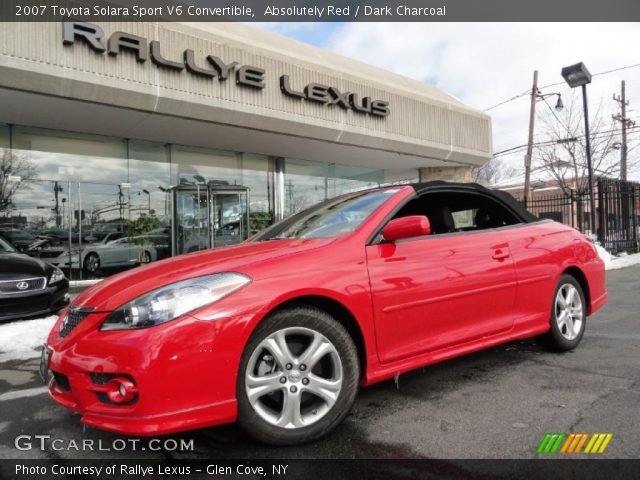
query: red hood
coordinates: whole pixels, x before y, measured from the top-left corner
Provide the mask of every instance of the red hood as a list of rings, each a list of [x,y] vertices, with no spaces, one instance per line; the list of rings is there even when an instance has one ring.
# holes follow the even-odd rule
[[[147,292],[178,281],[203,275],[227,271],[233,271],[246,274],[256,280],[252,275],[251,265],[283,256],[289,256],[328,245],[335,239],[296,239],[294,240],[278,240],[250,243],[213,249],[179,256],[157,262],[109,277],[81,293],[73,302],[74,306],[94,307],[96,311],[110,311]]]

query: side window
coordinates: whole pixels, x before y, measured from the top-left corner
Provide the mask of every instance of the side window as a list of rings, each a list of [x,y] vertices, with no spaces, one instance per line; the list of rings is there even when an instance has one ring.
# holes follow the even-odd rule
[[[426,194],[409,202],[393,218],[399,218],[411,215],[425,215],[429,220],[433,235],[469,231],[475,231],[496,228],[520,223],[519,219],[506,208],[494,199],[483,195],[465,192],[439,192]]]

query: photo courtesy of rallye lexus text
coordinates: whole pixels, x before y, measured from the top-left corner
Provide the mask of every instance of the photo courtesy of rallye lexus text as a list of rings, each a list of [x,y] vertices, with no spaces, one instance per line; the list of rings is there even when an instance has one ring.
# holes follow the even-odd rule
[[[508,194],[472,184],[431,182],[361,191],[327,200],[281,221],[239,245],[178,256],[109,277],[80,294],[58,319],[44,347],[43,369],[53,372],[48,391],[55,401],[78,414],[87,425],[131,435],[157,435],[237,421],[248,434],[265,443],[284,445],[314,440],[331,431],[347,414],[360,388],[423,366],[516,339],[535,337],[551,349],[565,351],[578,346],[590,316],[607,301],[604,265],[591,241],[575,229],[533,216]]]

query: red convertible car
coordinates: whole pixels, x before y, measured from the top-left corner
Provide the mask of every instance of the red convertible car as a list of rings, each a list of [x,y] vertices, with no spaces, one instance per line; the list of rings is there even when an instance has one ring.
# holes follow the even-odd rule
[[[53,372],[48,390],[55,401],[81,415],[83,422],[96,427],[131,435],[156,435],[236,421],[252,437],[273,444],[294,444],[316,439],[332,430],[347,414],[359,389],[419,367],[513,340],[535,336],[553,350],[575,349],[583,336],[587,318],[607,301],[604,266],[591,242],[578,231],[552,221],[538,219],[522,208],[510,195],[471,184],[432,182],[362,191],[333,198],[283,220],[240,245],[174,257],[107,278],[78,296],[61,315],[43,348],[42,370]]]

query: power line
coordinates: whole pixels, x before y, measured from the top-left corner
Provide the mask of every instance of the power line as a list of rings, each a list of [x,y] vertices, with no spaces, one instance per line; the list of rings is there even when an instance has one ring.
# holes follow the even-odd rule
[[[486,112],[512,101],[530,94],[530,90],[527,91],[520,94],[510,98],[497,104],[483,110],[485,112]]]
[[[501,102],[483,110],[485,112],[486,112],[510,102],[519,98],[529,95],[532,89],[529,89],[508,99]],[[599,72],[592,74],[592,76],[597,76],[604,75],[628,69],[639,67],[640,63],[634,64],[616,68],[610,70]],[[556,86],[563,85],[566,83],[563,81],[545,85],[538,88],[540,90]]]
[[[502,156],[511,153],[515,153],[527,149],[527,144],[523,144],[493,153],[493,157]],[[533,143],[534,146],[545,146],[549,145],[566,143],[569,141],[574,141],[572,137],[567,139],[553,140],[546,140]],[[601,138],[601,137],[612,133],[619,132],[619,128],[597,132],[591,135],[591,138]],[[640,124],[627,129],[627,133],[640,133]],[[585,137],[585,135],[581,133],[580,138]]]

